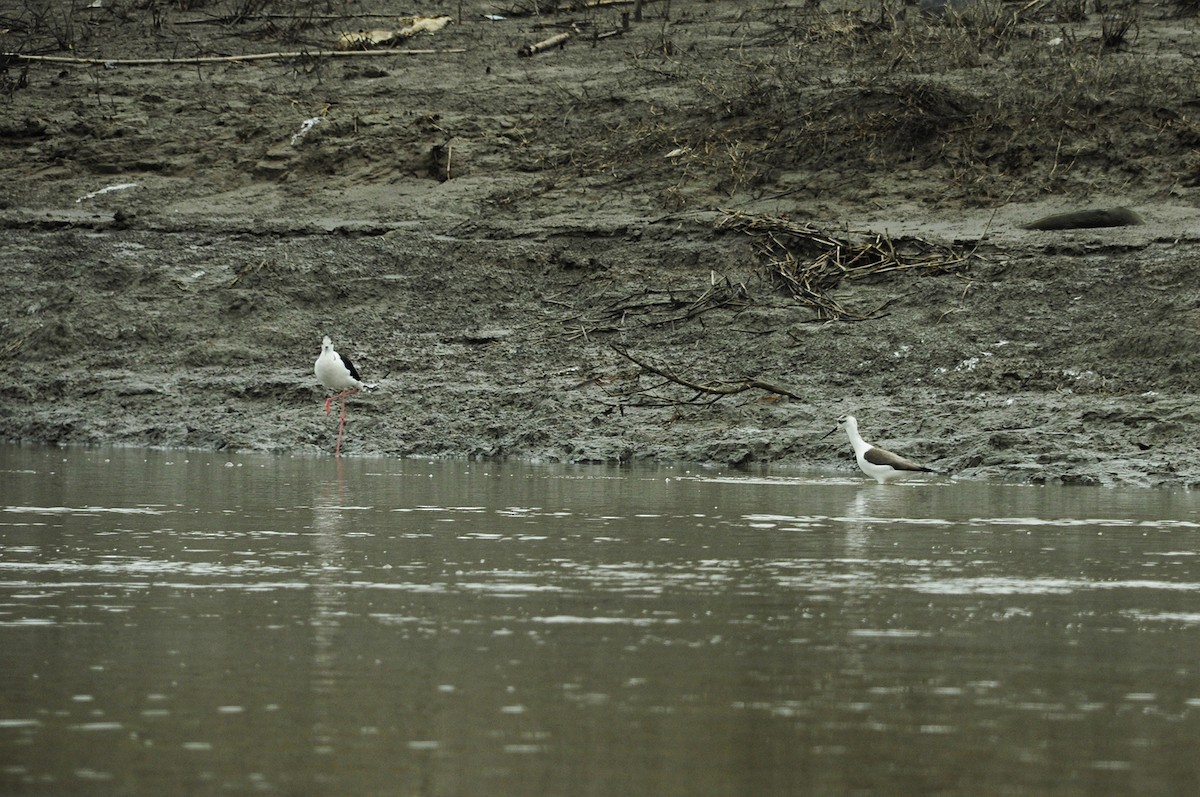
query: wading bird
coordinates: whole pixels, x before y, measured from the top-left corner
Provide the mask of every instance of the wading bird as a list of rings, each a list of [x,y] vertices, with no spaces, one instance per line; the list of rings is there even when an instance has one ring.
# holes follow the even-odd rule
[[[365,390],[369,391],[377,388],[377,384],[368,384],[362,381],[359,373],[353,364],[347,357],[336,352],[329,337],[325,336],[322,343],[322,350],[314,365],[314,373],[322,385],[328,389],[341,392],[336,395],[327,397],[325,408],[326,414],[330,413],[332,400],[341,399],[341,414],[337,444],[335,455],[339,456],[346,416],[346,398]]]
[[[856,418],[850,414],[839,418],[836,427],[821,438],[824,439],[840,429],[845,429],[855,454],[858,465],[865,474],[874,478],[881,484],[913,475],[920,472],[934,472],[931,468],[920,465],[890,451],[875,446],[863,440],[858,431]]]

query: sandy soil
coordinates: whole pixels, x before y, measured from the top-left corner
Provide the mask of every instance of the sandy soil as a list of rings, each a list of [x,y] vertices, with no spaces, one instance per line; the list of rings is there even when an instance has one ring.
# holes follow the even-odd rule
[[[311,372],[324,333],[382,389],[350,401],[344,453],[613,462],[679,460],[741,466],[854,467],[843,436],[822,438],[842,413],[857,414],[864,436],[958,477],[1097,484],[1200,486],[1200,227],[1200,102],[1195,20],[1183,5],[1135,4],[1101,14],[1081,3],[980,4],[962,19],[929,19],[904,6],[676,1],[651,5],[617,37],[627,5],[538,16],[488,2],[463,2],[460,21],[375,55],[136,65],[9,60],[0,75],[0,269],[6,289],[1,299],[0,438],[27,443],[106,443],[332,453],[338,427]],[[0,2],[0,50],[71,58],[183,58],[331,49],[340,31],[401,26],[381,1],[306,6],[266,0],[104,1],[102,5]],[[876,234],[882,249],[935,247],[957,260],[954,269],[882,269],[825,291],[855,318],[835,320],[787,291],[775,276],[766,236],[731,227],[731,219],[783,220],[846,238],[853,229]],[[1147,221],[1141,226],[1046,232],[1021,227],[1050,212],[1131,206]],[[568,30],[567,46],[522,59],[517,48]],[[433,1],[410,10],[459,17],[459,3]],[[723,398],[684,385],[729,386]],[[1126,41],[1103,44],[1130,20]],[[792,396],[745,384],[756,379]]]

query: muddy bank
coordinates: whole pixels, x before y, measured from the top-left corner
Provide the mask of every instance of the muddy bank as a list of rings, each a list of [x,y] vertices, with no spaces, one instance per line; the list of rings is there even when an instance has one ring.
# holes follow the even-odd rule
[[[663,460],[844,469],[854,466],[843,438],[820,439],[841,413],[856,413],[865,436],[955,476],[1083,483],[1193,486],[1199,484],[1200,277],[1195,218],[1194,125],[1175,85],[1192,22],[1144,7],[1137,44],[1107,52],[1083,46],[1103,20],[1079,19],[1067,58],[1049,34],[1063,24],[1030,17],[948,62],[946,49],[905,49],[897,77],[876,64],[890,48],[986,30],[891,20],[883,26],[846,8],[750,10],[718,1],[650,17],[620,36],[518,59],[518,46],[573,21],[577,31],[620,27],[618,11],[484,20],[482,5],[419,45],[442,54],[208,66],[117,67],[8,63],[8,120],[0,138],[0,172],[13,189],[0,208],[4,359],[0,371],[0,435],[11,441],[331,452],[338,428],[310,371],[324,333],[382,390],[351,400],[345,453],[614,462]],[[760,238],[718,226],[732,211],[877,232],[883,241],[933,241],[970,261],[954,273],[883,271],[827,290],[856,320],[832,320],[779,285]],[[217,4],[168,13],[157,25],[136,13],[93,17],[73,52],[144,56],[186,41],[192,53],[270,51],[274,36],[323,42],[373,9],[363,4],[287,32],[266,17],[238,23],[216,19]],[[1015,128],[987,102],[1005,69],[1044,93],[1030,100],[1045,116],[1067,89],[1034,78],[1076,64],[1095,81],[1070,97],[1072,114]],[[1147,222],[1139,227],[1040,232],[1020,228],[1049,213],[1125,205]],[[718,398],[684,385],[735,384],[750,378],[785,388],[790,397],[755,388]],[[678,378],[638,368],[620,348]],[[1158,122],[1148,133],[1145,102]]]
[[[212,236],[183,232],[26,232],[4,260],[27,265],[16,276],[19,316],[12,316],[23,365],[5,372],[3,421],[8,439],[50,443],[109,442],[286,451],[331,449],[337,416],[325,416],[311,369],[322,333],[331,332],[380,392],[351,400],[346,452],[397,455],[516,457],[556,461],[686,460],[752,466],[775,462],[798,466],[850,467],[841,438],[819,439],[840,413],[856,412],[866,434],[958,476],[1099,483],[1192,484],[1200,466],[1189,440],[1200,414],[1191,393],[1199,350],[1178,346],[1177,318],[1198,309],[1165,304],[1190,271],[1162,255],[1146,263],[1128,253],[1098,257],[1083,280],[1077,256],[976,264],[969,280],[948,277],[854,287],[844,299],[867,307],[891,300],[887,316],[869,322],[817,324],[763,279],[748,242],[695,219],[610,230],[607,236],[465,239],[410,231],[369,237],[328,234]],[[753,389],[718,400],[644,372],[613,349],[616,343],[692,382],[734,381],[748,376],[785,387],[801,400]],[[682,320],[715,275],[743,288],[737,300]],[[1113,334],[1113,321],[1130,314],[1157,319]],[[488,252],[487,268],[464,269],[455,265],[482,249]]]

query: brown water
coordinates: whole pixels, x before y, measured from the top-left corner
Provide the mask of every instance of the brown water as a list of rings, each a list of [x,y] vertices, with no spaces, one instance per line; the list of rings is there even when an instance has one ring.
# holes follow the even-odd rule
[[[212,454],[183,451],[0,448],[0,794],[575,795],[1148,795],[1196,793],[1200,769],[1200,497],[1190,493],[933,482],[882,487],[856,478],[781,472],[757,476],[672,468],[648,470]]]

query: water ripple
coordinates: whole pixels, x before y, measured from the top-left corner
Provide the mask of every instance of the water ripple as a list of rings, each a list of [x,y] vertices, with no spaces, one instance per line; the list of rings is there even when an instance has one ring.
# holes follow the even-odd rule
[[[8,506],[0,507],[0,511],[23,514],[62,515],[83,516],[107,513],[131,515],[159,515],[166,514],[171,511],[148,506],[128,507],[113,507],[91,506],[82,507],[50,506]]]

